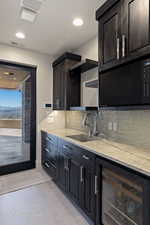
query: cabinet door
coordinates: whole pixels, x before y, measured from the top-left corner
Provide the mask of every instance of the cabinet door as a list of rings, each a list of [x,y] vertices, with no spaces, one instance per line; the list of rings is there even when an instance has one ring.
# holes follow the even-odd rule
[[[60,110],[64,109],[64,98],[65,86],[64,88],[65,84],[65,76],[64,67],[64,63],[65,62],[61,63],[54,67],[53,72],[53,109],[56,110]]]
[[[95,186],[94,190],[95,188],[96,204],[96,225],[98,225],[102,224],[102,165],[100,161],[99,160],[98,158],[96,161],[96,169],[95,182]],[[104,224],[102,225],[106,225],[108,224]]]
[[[65,190],[63,191],[68,192],[69,184],[69,160],[70,160],[63,152],[59,152],[59,161],[58,159],[59,165],[59,170],[58,183],[62,190]]]
[[[55,110],[59,109],[60,105],[60,88],[59,73],[60,69],[59,66],[55,66],[57,67],[54,67],[53,72],[53,109]]]
[[[108,67],[110,67],[117,63],[120,59],[121,54],[120,49],[120,26],[121,19],[120,21],[121,16],[120,15],[121,11],[120,6],[120,2],[118,2],[115,6],[108,11],[100,18],[99,25],[99,58],[101,69],[105,69]]]
[[[93,220],[95,220],[95,201],[94,184],[94,176],[95,178],[94,172],[93,170],[86,167],[81,166],[81,175],[80,179],[81,185],[81,194],[82,198],[81,202],[81,206],[85,213]]]
[[[69,163],[69,193],[71,197],[75,202],[79,204],[80,200],[80,164],[77,160],[71,159]]]
[[[144,1],[138,0],[124,0],[123,8],[122,13],[122,51],[123,49],[122,55],[129,57],[130,56],[134,57],[143,56],[147,51],[147,47],[150,43],[150,34],[149,30],[150,26],[150,9],[149,0],[142,0]],[[125,47],[125,52],[124,50]]]

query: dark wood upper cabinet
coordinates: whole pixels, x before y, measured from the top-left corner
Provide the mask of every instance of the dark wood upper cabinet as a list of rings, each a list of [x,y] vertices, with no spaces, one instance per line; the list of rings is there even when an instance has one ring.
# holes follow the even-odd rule
[[[65,85],[64,78],[64,62],[61,63],[54,67],[53,72],[53,109],[60,109],[58,110],[62,109],[63,111],[64,107],[64,102],[65,104],[64,97],[65,92],[64,89],[64,83]]]
[[[126,63],[130,61],[150,54],[150,30],[149,32],[150,26],[150,0],[143,0],[145,1],[137,0],[108,0],[104,5],[97,10],[96,14],[96,18],[99,22],[99,54],[100,72],[122,64]]]
[[[56,110],[66,110],[70,108],[72,106],[80,105],[80,77],[71,75],[70,71],[69,71],[72,66],[81,61],[81,56],[70,53],[66,53],[53,62],[53,109]]]
[[[120,59],[120,54],[119,50],[120,44],[120,3],[117,3],[113,8],[103,15],[99,22],[99,60],[101,64],[101,66],[106,65],[112,65]]]
[[[124,14],[123,18],[124,18],[122,30],[123,28],[123,30],[122,34],[126,40],[125,42],[126,46],[126,51],[127,56],[134,55],[138,54],[138,50],[140,52],[144,52],[144,48],[150,44],[150,40],[149,29],[150,25],[149,21],[150,17],[149,11],[150,13],[149,0],[143,0],[145,1],[137,0],[125,0],[123,4],[123,12]]]

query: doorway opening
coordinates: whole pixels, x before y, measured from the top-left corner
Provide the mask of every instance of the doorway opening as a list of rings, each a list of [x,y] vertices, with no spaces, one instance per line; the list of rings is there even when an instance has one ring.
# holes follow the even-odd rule
[[[4,63],[0,63],[0,174],[5,174],[22,170],[33,168],[35,167],[36,151],[36,80],[36,68],[25,67],[20,65],[16,65]]]

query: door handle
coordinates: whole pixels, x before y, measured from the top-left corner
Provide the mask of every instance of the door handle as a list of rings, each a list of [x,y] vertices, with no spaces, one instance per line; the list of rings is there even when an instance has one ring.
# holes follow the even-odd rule
[[[124,58],[125,57],[125,53],[126,43],[126,36],[124,35],[122,35],[122,57]]]
[[[82,183],[84,181],[83,176],[83,166],[81,166],[80,169],[80,182]]]
[[[121,39],[117,38],[117,60],[121,59],[120,58],[120,40]]]
[[[98,182],[98,178],[99,177],[95,176],[95,194],[96,196],[98,192],[97,188]]]

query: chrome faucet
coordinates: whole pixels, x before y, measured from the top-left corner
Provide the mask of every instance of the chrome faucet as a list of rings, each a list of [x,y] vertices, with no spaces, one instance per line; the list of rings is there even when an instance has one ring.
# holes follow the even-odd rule
[[[96,136],[97,132],[97,116],[98,116],[97,112],[89,112],[85,114],[83,121],[83,126],[88,128],[88,137],[91,137]]]

